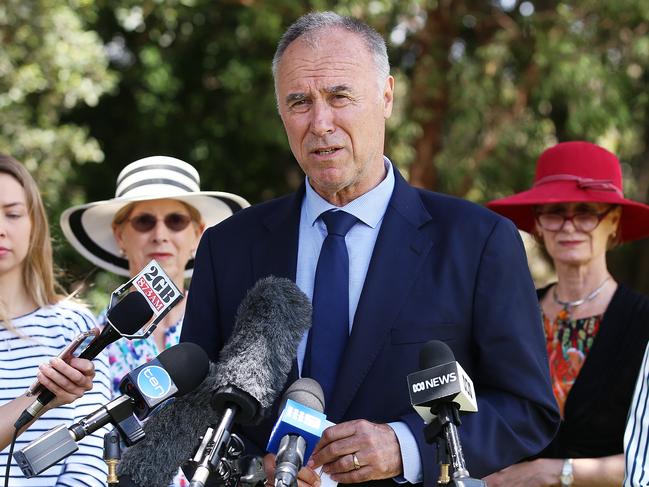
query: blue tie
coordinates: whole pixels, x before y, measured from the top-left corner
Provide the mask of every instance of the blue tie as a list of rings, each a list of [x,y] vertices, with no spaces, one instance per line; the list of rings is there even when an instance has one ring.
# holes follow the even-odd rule
[[[358,220],[354,215],[341,211],[328,211],[320,215],[329,232],[321,248],[316,270],[312,303],[313,307],[313,321],[309,336],[302,375],[314,378],[320,383],[325,394],[325,404],[329,404],[335,383],[340,361],[344,351],[349,334],[349,259],[344,236]]]

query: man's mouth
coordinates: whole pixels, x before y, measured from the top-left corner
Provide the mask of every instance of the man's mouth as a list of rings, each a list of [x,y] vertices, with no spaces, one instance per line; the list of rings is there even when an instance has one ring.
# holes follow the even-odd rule
[[[320,148],[315,150],[314,153],[321,156],[324,156],[332,154],[339,150],[341,148],[335,147],[330,147],[326,148]]]

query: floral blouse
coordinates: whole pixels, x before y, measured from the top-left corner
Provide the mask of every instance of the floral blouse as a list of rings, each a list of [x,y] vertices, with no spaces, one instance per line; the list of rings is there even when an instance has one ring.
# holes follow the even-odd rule
[[[547,316],[543,316],[546,345],[549,360],[550,374],[554,394],[563,418],[565,405],[568,395],[584,363],[599,330],[603,315],[599,315],[578,319],[572,319],[564,313],[560,313],[554,320],[550,320]]]

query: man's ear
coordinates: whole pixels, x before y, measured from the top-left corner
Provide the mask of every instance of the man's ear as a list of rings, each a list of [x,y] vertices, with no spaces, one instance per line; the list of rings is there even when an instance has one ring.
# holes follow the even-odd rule
[[[394,85],[395,81],[393,76],[388,76],[386,80],[383,92],[384,108],[384,116],[386,119],[390,117],[392,112],[394,97]]]

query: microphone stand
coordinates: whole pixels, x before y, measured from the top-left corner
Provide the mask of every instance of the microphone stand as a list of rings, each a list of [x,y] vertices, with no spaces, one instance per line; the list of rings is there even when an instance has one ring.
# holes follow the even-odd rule
[[[196,453],[191,462],[197,465],[190,482],[190,487],[205,487],[210,474],[215,473],[217,485],[224,485],[228,487],[235,487],[242,473],[239,464],[236,460],[244,453],[243,443],[239,437],[229,433],[236,411],[236,406],[226,409],[220,422],[216,428],[208,428]]]
[[[487,487],[486,483],[479,479],[471,478],[466,466],[457,429],[461,422],[458,409],[453,404],[443,404],[434,411],[435,417],[424,429],[424,436],[428,444],[436,443],[438,447],[438,462],[440,466],[440,475],[437,484],[459,487]],[[452,479],[449,475],[450,465],[453,469]]]

